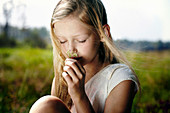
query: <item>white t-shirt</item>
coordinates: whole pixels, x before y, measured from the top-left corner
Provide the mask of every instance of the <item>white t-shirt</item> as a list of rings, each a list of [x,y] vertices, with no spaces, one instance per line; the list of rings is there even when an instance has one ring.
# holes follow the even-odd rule
[[[101,70],[90,79],[85,85],[85,91],[96,113],[103,113],[104,111],[105,102],[109,94],[113,88],[121,82],[125,80],[131,80],[135,82],[136,86],[137,87],[133,90],[138,90],[138,86],[136,77],[135,76],[131,70],[128,66],[124,64],[119,64],[120,63],[116,64],[111,64],[107,66]],[[72,113],[76,113],[75,106],[73,105],[71,109],[71,111]]]

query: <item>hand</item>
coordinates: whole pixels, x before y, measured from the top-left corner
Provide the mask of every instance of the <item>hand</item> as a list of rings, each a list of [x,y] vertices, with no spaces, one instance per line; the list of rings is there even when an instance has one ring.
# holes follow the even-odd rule
[[[84,88],[85,78],[85,70],[80,64],[77,60],[73,59],[67,58],[65,62],[64,71],[62,74],[62,75],[66,81],[68,85],[68,91],[73,101],[75,101],[75,100],[83,98],[83,96],[86,96]]]

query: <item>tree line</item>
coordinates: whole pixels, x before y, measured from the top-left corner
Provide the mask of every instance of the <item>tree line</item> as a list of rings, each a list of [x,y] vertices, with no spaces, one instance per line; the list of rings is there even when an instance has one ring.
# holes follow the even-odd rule
[[[14,27],[10,26],[8,29],[8,33],[4,32],[3,27],[0,27],[0,47],[9,47],[26,46],[42,48],[46,48],[48,45],[50,41],[49,31],[44,27],[40,28],[29,28],[19,29],[18,27]]]
[[[26,45],[32,47],[47,48],[48,45],[51,45],[50,36],[49,32],[45,27],[39,28],[29,28],[19,29],[18,27],[14,27],[10,26],[8,32],[9,33],[4,33],[3,27],[0,27],[0,47],[11,47],[24,46]],[[150,51],[159,50],[157,51],[165,50],[169,50],[170,48],[170,42],[164,42],[160,40],[155,42],[147,41],[138,41],[120,40],[114,40],[115,44],[118,48],[126,50],[146,51]],[[6,35],[7,34],[9,35]]]
[[[170,48],[170,42],[164,42],[160,40],[154,42],[148,41],[137,41],[121,40],[116,40],[115,43],[118,48],[125,50],[129,50],[144,51],[156,51],[169,50]]]

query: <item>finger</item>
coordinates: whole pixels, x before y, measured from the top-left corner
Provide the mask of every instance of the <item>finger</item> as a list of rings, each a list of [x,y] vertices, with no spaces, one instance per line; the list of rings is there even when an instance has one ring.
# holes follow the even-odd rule
[[[75,72],[78,77],[81,78],[80,74],[81,75],[82,75],[81,71],[77,65],[76,62],[68,61],[66,61],[65,64],[66,66],[70,66]]]
[[[64,71],[67,72],[72,79],[74,81],[78,81],[79,79],[76,75],[73,69],[69,66],[64,66]]]
[[[80,67],[82,67],[81,65],[79,68],[78,64],[80,64],[76,61],[72,60],[67,60],[65,63],[65,65],[67,65],[71,67],[75,72],[76,74],[79,78],[80,79],[82,79],[84,77],[85,73],[82,72]]]
[[[82,65],[76,60],[74,59],[67,58],[65,62],[66,64],[68,60],[69,61],[74,62],[82,74],[83,72],[84,76],[86,72]],[[72,63],[68,63],[71,64],[72,66]],[[75,65],[74,64],[74,66],[75,66]],[[78,74],[78,73],[77,72],[77,74]]]
[[[69,86],[72,82],[72,80],[71,77],[67,74],[69,73],[63,72],[62,75],[63,77],[66,81]]]

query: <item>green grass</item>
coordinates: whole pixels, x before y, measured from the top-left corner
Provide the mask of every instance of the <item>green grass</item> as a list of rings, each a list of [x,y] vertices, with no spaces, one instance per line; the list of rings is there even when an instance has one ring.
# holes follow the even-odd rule
[[[134,103],[134,107],[133,111],[135,112],[150,113],[169,113],[170,111],[170,86],[170,56],[170,51],[160,51],[158,52],[137,52],[139,53],[131,52],[127,53],[127,56],[128,58],[131,62],[133,67],[134,67],[137,74],[139,78],[141,85],[141,97],[140,97],[139,93],[136,97]],[[140,100],[138,102],[139,96],[140,98]]]
[[[3,48],[5,49],[0,49],[0,99],[0,112],[7,113],[5,112],[28,113],[29,109],[33,103],[34,102],[40,97],[47,94],[50,94],[50,91],[51,83],[53,75],[52,56],[52,51],[50,50],[34,49],[15,49]]]
[[[50,49],[42,50],[44,49],[18,48],[0,48],[0,112],[5,113],[28,113],[31,106],[37,99],[44,95],[50,94],[50,89],[53,76],[52,55],[52,50]],[[169,100],[170,94],[170,56],[170,51],[162,51],[160,52],[130,52],[126,53],[126,55],[132,64],[139,78],[141,85],[141,97],[138,93],[135,98],[132,111],[134,113],[166,113],[170,112],[170,98]]]

